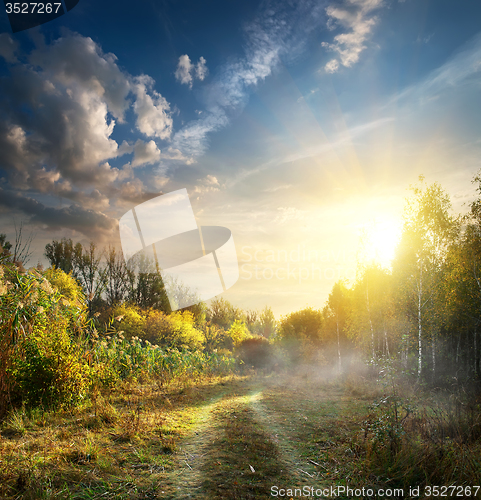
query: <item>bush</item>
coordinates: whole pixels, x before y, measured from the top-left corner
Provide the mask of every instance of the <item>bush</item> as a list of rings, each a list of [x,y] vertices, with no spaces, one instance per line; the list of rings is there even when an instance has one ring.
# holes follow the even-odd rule
[[[113,316],[118,319],[121,323],[115,322],[115,329],[118,331],[122,331],[125,337],[129,339],[136,337],[144,337],[144,334],[146,319],[141,310],[137,306],[125,304],[116,306],[113,310]]]
[[[189,311],[175,312],[168,315],[160,311],[151,311],[146,321],[144,338],[149,341],[164,347],[179,349],[188,349],[193,350],[202,348],[204,344],[205,340],[203,333],[195,327],[193,314]]]
[[[260,337],[256,338],[251,338],[243,340],[238,346],[237,351],[239,358],[248,366],[252,366],[256,368],[264,368],[273,365],[274,355],[272,346],[267,339]]]
[[[233,341],[232,339],[223,328],[219,327],[216,323],[207,322],[204,326],[203,330],[205,339],[205,349],[207,352],[211,352],[215,351],[219,352],[219,350],[232,351],[233,347]]]
[[[9,403],[24,403],[30,406],[42,405],[47,406],[70,406],[86,396],[89,386],[89,367],[80,350],[75,347],[71,339],[72,325],[76,328],[82,327],[86,324],[85,308],[80,299],[73,304],[66,298],[36,269],[25,271],[19,266],[4,261],[0,266],[0,388],[2,405],[0,412],[5,412]],[[69,284],[70,277],[61,271],[57,271],[54,278]]]
[[[236,319],[232,324],[228,331],[227,330],[227,335],[232,339],[234,347],[238,346],[245,340],[254,337],[250,333],[247,327],[243,321]]]

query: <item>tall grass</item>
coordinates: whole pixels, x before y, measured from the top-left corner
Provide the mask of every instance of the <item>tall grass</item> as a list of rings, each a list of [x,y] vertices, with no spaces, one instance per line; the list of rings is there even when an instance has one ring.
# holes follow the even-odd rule
[[[388,377],[392,379],[384,387],[384,394],[371,405],[369,414],[362,426],[362,431],[356,445],[364,457],[363,467],[381,482],[389,482],[390,486],[407,488],[412,485],[425,486],[433,485],[448,486],[453,484],[462,485],[477,485],[481,476],[481,398],[477,392],[452,391],[444,393],[418,389],[417,393],[408,389],[406,378]]]
[[[113,328],[107,329],[106,334],[99,336],[93,321],[88,320],[85,299],[79,285],[73,277],[55,269],[42,272],[36,269],[24,270],[21,266],[8,262],[0,256],[0,417],[12,408],[21,406],[32,407],[38,406],[51,408],[72,406],[90,397],[96,398],[100,391],[110,389],[122,381],[155,382],[161,387],[175,381],[195,381],[204,376],[225,374],[233,370],[235,363],[233,356],[223,354],[184,350],[162,348],[138,337],[127,339]],[[115,323],[112,317],[110,327]]]
[[[235,359],[231,356],[224,354],[202,352],[198,350],[194,351],[161,348],[157,345],[153,345],[148,341],[134,337],[130,340],[126,339],[120,334],[116,334],[99,339],[94,332],[89,347],[87,342],[84,345],[92,364],[95,368],[95,382],[106,388],[111,387],[121,380],[154,381],[161,387],[171,382],[185,380],[195,381],[204,376],[228,374],[235,368]]]

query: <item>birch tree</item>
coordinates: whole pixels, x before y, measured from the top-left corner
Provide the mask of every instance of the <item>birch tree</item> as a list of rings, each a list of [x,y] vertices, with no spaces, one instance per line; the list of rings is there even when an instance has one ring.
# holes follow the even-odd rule
[[[403,216],[404,221],[402,234],[393,267],[397,279],[405,294],[405,309],[417,325],[417,372],[419,378],[424,370],[424,356],[428,337],[426,329],[430,332],[433,374],[436,369],[436,344],[439,327],[436,308],[441,305],[436,301],[442,281],[443,266],[448,251],[459,231],[459,223],[451,214],[451,204],[448,196],[437,182],[429,186],[424,183],[424,177],[420,176],[418,185],[409,187],[413,194],[407,201]]]

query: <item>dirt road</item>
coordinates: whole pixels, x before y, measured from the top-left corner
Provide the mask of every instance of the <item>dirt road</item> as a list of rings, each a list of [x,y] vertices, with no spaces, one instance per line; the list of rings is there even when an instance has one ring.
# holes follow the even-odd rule
[[[355,453],[349,444],[355,430],[353,421],[349,424],[353,411],[352,397],[345,397],[341,389],[331,386],[310,385],[307,381],[290,382],[256,378],[225,386],[225,391],[209,400],[198,408],[190,436],[178,444],[174,469],[163,477],[157,494],[159,498],[174,499],[244,499],[273,498],[272,494],[284,489],[308,487],[318,489],[349,480],[349,473],[339,459],[340,454],[343,462]]]

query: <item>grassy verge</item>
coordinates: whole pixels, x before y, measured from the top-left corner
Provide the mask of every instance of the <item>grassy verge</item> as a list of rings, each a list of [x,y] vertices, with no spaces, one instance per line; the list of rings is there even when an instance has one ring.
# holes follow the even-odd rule
[[[0,495],[4,498],[119,498],[156,498],[160,478],[172,472],[175,464],[174,457],[178,442],[189,435],[196,423],[203,406],[211,399],[217,397],[225,391],[228,384],[235,384],[235,377],[224,377],[207,380],[192,387],[171,386],[163,393],[153,386],[136,386],[125,384],[106,399],[99,397],[97,401],[74,411],[61,413],[34,411],[15,411],[3,423],[0,442]]]

